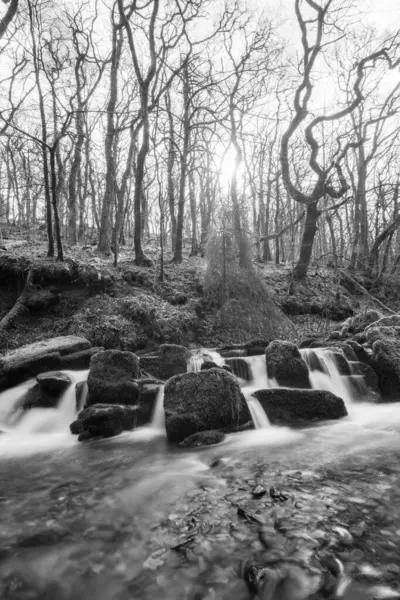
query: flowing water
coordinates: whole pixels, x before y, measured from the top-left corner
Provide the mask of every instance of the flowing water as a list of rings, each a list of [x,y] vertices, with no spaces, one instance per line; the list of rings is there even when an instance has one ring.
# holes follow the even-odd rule
[[[310,352],[301,351],[309,367],[312,387],[331,391],[344,398],[349,414],[348,418],[299,431],[271,426],[260,404],[252,395],[256,389],[276,387],[276,382],[268,378],[264,356],[246,357],[253,378],[241,386],[257,429],[228,435],[223,443],[211,448],[186,451],[169,446],[165,436],[162,387],[159,391],[150,425],[114,438],[81,444],[69,433],[68,425],[75,417],[75,382],[86,380],[87,372],[68,372],[73,382],[63,395],[57,409],[34,409],[22,414],[19,407],[24,394],[35,382],[30,381],[0,394],[0,429],[6,432],[0,436],[0,597],[5,600],[131,600],[196,600],[245,600],[249,597],[238,583],[237,564],[253,552],[255,542],[249,526],[236,523],[236,502],[245,502],[248,487],[264,477],[265,486],[286,483],[298,473],[312,482],[319,472],[338,467],[337,477],[351,464],[362,471],[360,482],[372,468],[382,469],[400,463],[400,404],[380,405],[354,402],[346,377],[340,377],[334,358],[327,350],[313,350],[323,366],[323,372],[311,369]],[[225,360],[214,350],[200,350],[190,361],[187,371],[198,371],[205,357],[222,365]],[[308,482],[310,497],[318,492]],[[192,538],[200,545],[192,552]],[[399,503],[393,499],[390,504],[394,507]],[[378,469],[376,481],[383,475]],[[358,482],[356,471],[352,481]]]

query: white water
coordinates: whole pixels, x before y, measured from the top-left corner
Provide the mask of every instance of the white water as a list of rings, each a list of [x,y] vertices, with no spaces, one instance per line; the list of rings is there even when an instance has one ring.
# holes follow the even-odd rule
[[[152,418],[150,425],[151,428],[164,434],[165,432],[165,425],[164,402],[164,386],[160,386],[158,391],[154,408]]]
[[[201,365],[206,361],[210,361],[214,362],[218,365],[223,366],[225,362],[224,358],[214,349],[199,349],[194,352],[189,359],[187,369],[188,372],[199,372],[201,369]]]
[[[309,373],[310,382],[313,389],[329,391],[342,398],[346,405],[347,410],[353,404],[351,385],[348,379],[340,375],[332,352],[326,349],[314,348],[312,349],[303,349],[300,351],[303,359],[309,366],[310,362],[309,357],[312,352],[318,357],[322,366],[326,372],[323,373],[317,370],[310,370]]]

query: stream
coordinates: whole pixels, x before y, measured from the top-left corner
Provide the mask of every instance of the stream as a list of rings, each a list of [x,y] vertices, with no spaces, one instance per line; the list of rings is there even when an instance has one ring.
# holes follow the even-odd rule
[[[378,405],[354,402],[345,378],[339,376],[334,362],[325,354],[326,372],[310,371],[313,388],[334,390],[344,398],[350,416],[344,419],[298,430],[270,425],[258,402],[251,398],[251,390],[276,385],[266,377],[265,362],[259,357],[247,358],[252,367],[252,380],[241,384],[257,429],[228,435],[222,444],[195,450],[180,449],[167,443],[163,423],[162,396],[160,392],[151,425],[110,439],[81,444],[68,431],[68,424],[75,416],[74,384],[66,391],[57,409],[35,409],[20,415],[17,402],[34,382],[27,382],[0,395],[0,460],[0,598],[7,600],[128,600],[133,599],[244,600],[252,597],[239,571],[242,561],[259,559],[263,549],[258,537],[260,527],[269,527],[304,544],[337,540],[335,528],[345,527],[353,540],[334,549],[356,581],[381,588],[381,598],[400,597],[400,556],[400,403]],[[68,372],[74,383],[85,379],[87,372]],[[252,494],[256,485],[266,490],[259,498]],[[199,362],[195,356],[187,368],[197,371]],[[284,490],[278,502],[275,490]]]

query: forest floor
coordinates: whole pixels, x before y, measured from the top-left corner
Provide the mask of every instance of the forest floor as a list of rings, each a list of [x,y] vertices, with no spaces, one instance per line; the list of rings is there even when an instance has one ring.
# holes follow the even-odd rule
[[[34,294],[25,311],[21,312],[11,327],[0,333],[0,351],[14,348],[23,344],[59,335],[76,334],[85,336],[95,345],[137,351],[149,350],[161,343],[175,343],[187,345],[215,347],[222,344],[242,342],[255,337],[270,337],[268,323],[277,317],[266,312],[263,319],[249,303],[234,299],[221,310],[203,301],[203,287],[206,264],[204,257],[190,257],[186,249],[182,264],[176,265],[171,262],[172,255],[167,250],[164,263],[164,282],[159,280],[160,271],[159,250],[155,243],[145,246],[145,252],[155,262],[151,268],[136,267],[132,247],[122,247],[117,267],[113,267],[113,257],[98,256],[95,246],[65,247],[65,263],[60,263],[46,256],[46,242],[37,237],[29,240],[14,235],[4,239],[0,245],[0,320],[12,308],[23,288],[29,267],[34,269]],[[266,285],[271,305],[275,304],[290,317],[290,321],[282,316],[278,337],[297,342],[309,337],[325,337],[337,327],[337,322],[366,306],[378,307],[357,290],[350,290],[342,286],[335,270],[311,265],[306,285],[297,287],[294,295],[289,295],[291,266],[254,261],[254,270]],[[382,286],[373,293],[393,309],[400,305],[400,295]]]

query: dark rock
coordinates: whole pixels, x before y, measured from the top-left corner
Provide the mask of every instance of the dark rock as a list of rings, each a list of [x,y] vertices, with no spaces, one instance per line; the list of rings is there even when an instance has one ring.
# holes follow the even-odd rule
[[[231,366],[229,365],[224,365],[223,364],[222,369],[230,373],[233,373],[233,370]]]
[[[65,369],[77,370],[80,369],[85,369],[89,368],[91,357],[100,352],[104,351],[104,347],[95,347],[84,350],[61,357],[60,368]]]
[[[252,491],[252,496],[255,498],[260,498],[266,494],[266,489],[261,485],[259,484],[255,486]]]
[[[101,403],[104,404],[121,404],[132,405],[136,404],[139,396],[139,386],[136,381],[139,375],[139,359],[134,353],[115,350],[107,350],[93,356],[90,363],[90,369],[87,381],[89,396],[88,394],[87,406]]]
[[[141,426],[151,422],[155,407],[158,394],[160,389],[163,385],[163,382],[156,379],[146,378],[148,379],[142,379],[138,381],[139,387],[139,399],[137,405],[140,409],[138,416],[138,421],[137,426]]]
[[[123,431],[127,430],[131,430],[137,425],[138,407],[114,404],[96,404],[85,409],[79,413],[77,420],[70,424],[71,433],[76,434],[80,434],[80,440],[102,437],[112,437],[118,435]]]
[[[379,377],[379,386],[385,401],[398,401],[400,396],[400,340],[389,339],[380,339],[374,342],[372,348],[373,352],[370,364]]]
[[[40,388],[47,393],[52,395],[56,395],[62,393],[72,382],[71,378],[66,374],[62,372],[58,371],[52,371],[40,374],[36,378],[39,384]]]
[[[242,358],[226,358],[226,364],[231,367],[232,371],[233,371],[234,375],[247,381],[250,381],[252,378],[252,374],[251,369],[248,363]]]
[[[352,374],[362,376],[367,385],[372,389],[379,392],[379,379],[377,373],[369,365],[362,362],[350,362],[350,366],[351,368]]]
[[[180,442],[180,446],[187,447],[194,447],[217,444],[221,442],[225,439],[225,435],[223,432],[216,430],[212,430],[210,431],[202,431],[191,435]]]
[[[216,362],[209,360],[207,360],[203,362],[200,368],[200,370],[207,370],[213,368],[221,368],[220,366],[215,363]]]
[[[343,297],[339,303],[335,299],[329,300],[323,297],[319,301],[315,298],[311,299],[299,294],[286,297],[281,304],[282,310],[288,315],[301,315],[308,314],[319,315],[327,319],[335,321],[341,321],[353,315],[354,311],[348,299]]]
[[[58,395],[50,395],[40,388],[40,386],[37,382],[31,389],[29,389],[22,403],[23,410],[27,410],[33,408],[55,408],[59,402],[60,396]]]
[[[339,374],[341,375],[345,375],[347,376],[351,374],[351,369],[349,364],[347,360],[343,354],[339,351],[335,352],[336,351],[330,350],[329,353],[330,356],[333,360],[337,369]]]
[[[316,352],[310,349],[304,349],[302,353],[301,353],[310,371],[319,371],[323,373],[327,373],[327,368],[325,363],[323,357],[319,356]]]
[[[347,415],[347,411],[343,400],[328,391],[320,390],[288,389],[277,389],[258,390],[253,394],[259,401],[266,413],[271,423],[281,425],[301,425],[310,421],[330,419],[338,419]]]
[[[52,339],[34,343],[19,348],[0,357],[0,390],[16,385],[29,378],[37,375],[43,372],[60,369],[61,365],[61,357],[90,348],[90,342],[84,338],[73,336],[61,336]]]
[[[75,387],[76,407],[76,411],[78,412],[84,408],[88,395],[88,388],[87,381],[83,381],[76,383]]]
[[[285,341],[275,340],[267,347],[265,352],[267,368],[267,373],[269,378],[274,378],[280,386],[296,388],[302,388],[307,389],[311,387],[308,368],[299,351],[296,345]]]
[[[190,357],[190,353],[188,349],[183,346],[172,344],[163,344],[160,347],[158,352],[140,357],[140,368],[147,373],[159,379],[165,380],[175,375],[187,372],[187,363]]]
[[[188,373],[176,376],[168,380],[165,386],[164,397],[164,405],[167,437],[170,441],[179,442],[197,432],[219,429],[230,430],[250,421],[251,417],[245,400],[241,392],[237,379],[229,373],[221,369],[212,369],[193,373]]]
[[[255,338],[245,342],[244,347],[247,351],[247,355],[250,356],[259,355],[264,354],[266,348],[271,341],[260,338]]]
[[[349,360],[354,361],[356,360],[366,364],[370,364],[369,363],[371,359],[371,354],[361,345],[355,341],[351,340],[348,341],[348,346],[350,346],[354,352],[356,359],[352,358],[349,358]]]
[[[361,375],[352,375],[345,378],[348,382],[348,385],[350,389],[351,396],[354,401],[363,402],[378,403],[382,402],[382,396],[379,389],[373,389]]]

